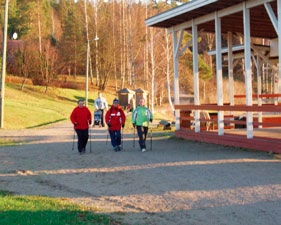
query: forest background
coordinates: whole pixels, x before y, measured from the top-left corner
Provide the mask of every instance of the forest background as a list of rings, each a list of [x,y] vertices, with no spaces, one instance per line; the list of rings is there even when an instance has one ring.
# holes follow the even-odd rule
[[[127,0],[114,1],[88,0],[10,0],[9,4],[7,68],[7,74],[22,77],[22,83],[21,88],[23,89],[26,81],[31,80],[33,85],[41,85],[46,87],[45,92],[52,86],[64,88],[85,89],[85,85],[74,82],[77,76],[89,76],[89,88],[106,91],[109,84],[114,86],[116,91],[123,88],[141,88],[149,91],[152,110],[154,106],[169,102],[172,108],[173,76],[173,61],[171,36],[167,34],[165,29],[145,27],[145,19],[183,3],[184,2],[160,2],[150,1],[146,2]],[[200,55],[199,60],[200,82],[200,94],[204,102],[215,102],[215,79],[213,67],[213,58],[206,53],[214,47],[214,35],[205,33],[198,41]],[[193,95],[192,52],[188,48],[179,59],[180,89],[182,94]],[[187,31],[184,36],[183,44],[188,42],[192,38]],[[4,9],[1,7],[1,24],[4,25]],[[236,80],[243,80],[243,74],[234,76]],[[235,69],[237,75],[242,68],[238,65]],[[236,42],[242,41],[237,38]],[[213,89],[214,95],[210,94]],[[1,0],[3,6],[5,1]]]

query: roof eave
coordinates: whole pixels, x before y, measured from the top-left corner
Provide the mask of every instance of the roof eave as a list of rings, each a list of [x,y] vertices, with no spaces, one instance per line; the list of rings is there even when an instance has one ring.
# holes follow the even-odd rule
[[[145,21],[146,26],[154,26],[159,23],[172,18],[181,14],[189,12],[193,10],[207,5],[219,1],[217,0],[195,0],[197,1],[192,1],[177,7],[159,14],[158,14],[147,19]]]

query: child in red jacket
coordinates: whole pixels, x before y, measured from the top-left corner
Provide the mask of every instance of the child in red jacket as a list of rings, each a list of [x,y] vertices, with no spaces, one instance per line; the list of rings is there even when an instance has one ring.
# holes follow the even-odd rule
[[[113,147],[116,152],[121,150],[121,127],[124,128],[125,124],[126,117],[124,112],[122,108],[120,107],[118,99],[114,99],[113,102],[113,104],[110,109],[106,112],[105,119],[106,123],[108,126],[108,128],[111,140],[111,143]]]

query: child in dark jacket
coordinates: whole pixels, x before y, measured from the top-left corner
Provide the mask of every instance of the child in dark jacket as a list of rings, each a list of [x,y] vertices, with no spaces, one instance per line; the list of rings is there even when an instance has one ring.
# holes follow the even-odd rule
[[[126,118],[125,114],[122,108],[120,107],[118,99],[114,99],[113,102],[113,104],[110,109],[106,112],[105,119],[106,123],[108,126],[108,128],[111,140],[111,143],[113,147],[114,151],[116,151],[116,152],[121,150],[121,127],[124,128],[125,124]]]

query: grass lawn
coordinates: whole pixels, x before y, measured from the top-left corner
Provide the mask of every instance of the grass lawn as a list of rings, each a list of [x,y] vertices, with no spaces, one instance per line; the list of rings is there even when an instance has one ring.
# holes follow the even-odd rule
[[[10,83],[6,84],[5,93],[4,120],[4,129],[21,129],[38,127],[65,120],[68,120],[73,108],[77,106],[77,100],[85,97],[85,91],[81,90],[54,88],[50,87],[47,93],[45,93],[45,87],[38,86],[26,85],[24,89],[20,91],[20,84],[13,84]],[[93,106],[94,100],[97,96],[97,91],[89,91],[88,95],[89,97],[88,106],[91,111],[95,110]],[[105,97],[110,100],[114,98],[115,94],[104,94]]]
[[[121,223],[113,220],[108,216],[100,214],[94,213],[98,209],[81,206],[70,204],[67,199],[56,199],[47,197],[35,196],[20,196],[9,194],[11,193],[0,191],[0,224],[5,224],[10,225],[14,224],[21,225],[51,225],[84,225],[88,224],[95,225],[120,225]]]

